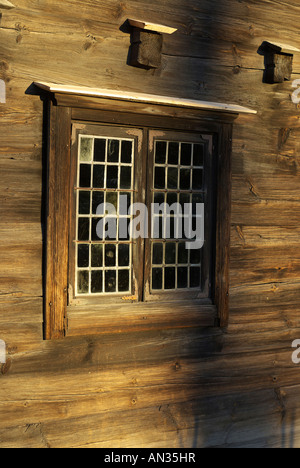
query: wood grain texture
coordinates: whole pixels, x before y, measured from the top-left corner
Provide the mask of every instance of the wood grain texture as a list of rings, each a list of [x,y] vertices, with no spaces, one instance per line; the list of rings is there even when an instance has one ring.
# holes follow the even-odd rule
[[[257,52],[263,41],[280,42],[299,48],[299,0],[152,0],[103,0],[100,12],[98,0],[50,0],[46,2],[18,0],[15,9],[2,11],[0,27],[0,79],[6,83],[6,104],[0,104],[0,220],[0,338],[7,342],[7,364],[0,367],[0,447],[217,447],[300,447],[299,366],[292,363],[292,341],[300,338],[299,211],[300,124],[298,107],[291,100],[293,80],[300,77],[300,54],[294,53],[292,81],[273,85],[263,84],[264,57]],[[43,102],[31,85],[35,80],[52,82],[221,102],[231,102],[258,110],[258,116],[239,116],[233,127],[231,258],[229,327],[225,330],[198,327],[167,329],[160,316],[161,330],[136,332],[129,321],[121,334],[116,332],[119,324],[113,320],[110,334],[72,336],[56,341],[43,341],[42,250],[44,227],[41,223],[43,158]],[[178,29],[172,36],[165,36],[161,67],[153,72],[126,65],[130,39],[120,28],[128,17],[143,17],[146,12],[148,21],[160,24],[162,16],[165,23]],[[78,106],[78,114],[83,120],[97,118],[91,111],[84,115]],[[127,112],[127,117],[134,121],[134,113]]]
[[[69,231],[69,205],[70,181],[66,175],[70,173],[70,157],[71,129],[70,110],[66,108],[56,108],[50,104],[48,168],[47,195],[47,216],[46,261],[45,312],[45,335],[46,339],[50,339],[61,338],[65,336],[66,330],[67,295],[68,289],[68,253]],[[60,128],[64,129],[63,133]]]

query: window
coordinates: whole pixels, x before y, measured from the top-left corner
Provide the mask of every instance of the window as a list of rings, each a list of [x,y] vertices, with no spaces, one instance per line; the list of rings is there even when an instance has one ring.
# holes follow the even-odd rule
[[[229,276],[230,197],[231,187],[230,155],[232,123],[241,109],[225,107],[205,110],[192,103],[180,102],[178,106],[159,103],[148,104],[149,97],[113,99],[103,94],[86,96],[57,87],[55,91],[40,85],[50,91],[46,103],[48,119],[47,236],[45,242],[45,339],[61,338],[67,333],[71,335],[115,332],[163,327],[212,326],[226,326],[228,320]],[[201,241],[197,248],[193,238],[201,227]]]

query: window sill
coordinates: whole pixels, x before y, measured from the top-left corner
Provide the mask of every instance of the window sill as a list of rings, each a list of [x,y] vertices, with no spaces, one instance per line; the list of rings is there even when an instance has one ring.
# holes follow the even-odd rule
[[[188,328],[203,327],[212,327],[216,326],[218,319],[217,308],[213,305],[203,305],[203,302],[197,301],[183,301],[185,302],[167,303],[156,303],[122,304],[111,307],[108,312],[107,307],[95,306],[69,306],[67,311],[68,315],[68,329],[67,336],[109,334],[160,329]]]

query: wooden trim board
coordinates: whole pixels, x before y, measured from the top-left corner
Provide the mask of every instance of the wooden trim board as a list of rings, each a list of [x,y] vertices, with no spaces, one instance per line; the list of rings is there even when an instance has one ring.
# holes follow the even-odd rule
[[[33,82],[36,86],[46,91],[54,93],[59,93],[77,95],[81,95],[93,97],[107,98],[128,101],[167,105],[171,106],[192,108],[202,110],[211,110],[239,114],[257,114],[256,110],[251,109],[237,105],[202,101],[155,95],[149,94],[135,93],[103,89],[92,88],[79,86],[55,84],[46,82]]]

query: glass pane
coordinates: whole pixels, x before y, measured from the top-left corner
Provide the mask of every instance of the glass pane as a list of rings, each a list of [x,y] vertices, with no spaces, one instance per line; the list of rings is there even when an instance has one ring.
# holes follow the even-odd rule
[[[156,144],[156,151],[155,162],[158,164],[166,164],[166,155],[167,143],[162,141],[157,141]]]
[[[77,260],[78,268],[88,268],[89,266],[89,245],[83,244],[79,244],[78,247]]]
[[[129,266],[130,264],[130,246],[127,244],[120,244],[118,248],[118,263],[120,267]]]
[[[175,289],[175,268],[173,267],[166,267],[165,270],[165,289]]]
[[[108,143],[108,148],[107,161],[110,162],[119,162],[119,141],[117,140],[109,140]]]
[[[204,195],[202,194],[193,194],[192,197],[192,211],[193,215],[196,215],[196,212],[197,204],[201,204],[204,203]]]
[[[161,205],[162,204],[165,202],[165,194],[163,193],[155,193],[154,196],[154,203],[157,204]],[[158,212],[156,209],[155,212]]]
[[[152,289],[155,290],[161,290],[162,288],[162,268],[153,268],[152,271]]]
[[[190,270],[190,286],[191,288],[195,288],[200,286],[200,268],[198,267],[191,267]]]
[[[179,243],[178,248],[178,264],[187,264],[188,262],[188,256],[189,251],[186,248],[186,244],[184,243]]]
[[[201,261],[201,251],[200,249],[196,249],[192,251],[191,259],[190,263],[194,265],[200,265]]]
[[[168,158],[168,164],[171,165],[178,165],[179,163],[179,143],[175,142],[171,142],[169,143]]]
[[[117,212],[118,208],[118,193],[114,192],[112,193],[107,193],[106,196],[106,203],[111,204]]]
[[[79,218],[78,221],[78,241],[89,241],[89,227],[90,223],[89,218]]]
[[[180,189],[183,190],[189,190],[191,187],[190,176],[191,172],[190,169],[181,169],[180,172]]]
[[[103,209],[100,209],[100,205],[103,205],[104,203],[104,192],[100,192],[96,191],[97,192],[93,192],[92,197],[92,213],[95,214],[104,215],[104,206]],[[99,209],[97,208],[99,207]],[[98,212],[97,210],[98,209]]]
[[[90,192],[88,191],[80,191],[79,194],[79,214],[90,214]]]
[[[92,228],[91,239],[92,241],[96,241],[103,240],[104,238],[104,228],[105,222],[104,224],[103,218],[93,218],[92,221]]]
[[[88,294],[89,292],[89,272],[87,271],[79,271],[77,275],[77,290],[78,294]]]
[[[187,143],[182,143],[181,146],[181,166],[191,166],[192,162],[191,158],[192,154],[192,145]]]
[[[94,161],[97,162],[105,162],[106,150],[106,140],[104,139],[95,139],[94,146]]]
[[[118,178],[119,170],[118,166],[107,166],[107,177],[106,188],[118,189]]]
[[[167,204],[171,207],[175,202],[176,204],[178,200],[177,193],[168,193],[167,196]]]
[[[165,189],[165,168],[163,167],[156,167],[155,170],[155,178],[154,187],[157,189]]]
[[[91,246],[91,266],[95,268],[99,268],[103,267],[103,245],[101,244],[96,244]]]
[[[178,169],[176,168],[168,168],[168,189],[175,189],[175,191],[178,187]]]
[[[182,209],[182,213],[184,213],[185,209],[185,204],[190,203],[190,195],[188,194],[180,194],[180,204]]]
[[[129,211],[129,208],[132,203],[131,201],[132,195],[130,192],[122,192],[120,193],[119,194],[119,215],[122,216],[127,216]]]
[[[105,245],[105,266],[109,267],[113,267],[116,266],[116,246],[113,244],[109,244]]]
[[[203,166],[204,160],[204,145],[196,144],[194,146],[194,150],[193,165],[196,166]]]
[[[104,188],[104,180],[105,166],[103,165],[94,165],[93,172],[93,187],[96,188]]]
[[[118,273],[118,289],[120,292],[124,292],[129,291],[129,270],[119,270]]]
[[[105,292],[108,293],[112,293],[116,292],[116,271],[115,271],[107,270],[109,271],[105,271]]]
[[[122,141],[121,152],[121,162],[127,164],[131,164],[132,162],[132,142],[130,141],[124,141],[126,140]]]
[[[131,177],[132,170],[131,166],[121,166],[121,170],[120,187],[122,189],[131,189],[132,185],[132,175]]]
[[[192,186],[193,190],[201,190],[203,186],[203,170],[199,169],[194,169],[193,172],[193,179]]]
[[[101,271],[92,271],[91,274],[91,292],[95,294],[96,293],[102,293],[103,291],[103,272]]]
[[[165,256],[165,263],[168,264],[175,264],[176,262],[176,244],[174,243],[167,243],[165,249],[166,249]]]
[[[87,188],[91,187],[91,165],[83,164],[81,164],[80,167],[80,171],[79,186],[83,188]]]
[[[125,241],[126,240],[130,240],[130,234],[129,232],[130,228],[130,224],[131,220],[128,218],[121,218],[119,219],[118,234],[118,239],[121,240]]]
[[[92,155],[93,139],[91,138],[81,138],[80,141],[80,161],[86,161],[84,162],[91,161],[92,159]]]
[[[161,243],[154,243],[153,246],[153,258],[152,263],[155,265],[162,265],[163,263],[163,244]]]
[[[188,268],[186,267],[179,267],[178,270],[177,277],[178,275],[177,283],[178,281],[177,288],[187,288],[188,286]]]

